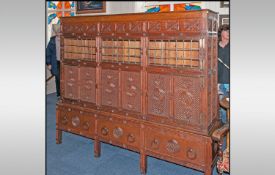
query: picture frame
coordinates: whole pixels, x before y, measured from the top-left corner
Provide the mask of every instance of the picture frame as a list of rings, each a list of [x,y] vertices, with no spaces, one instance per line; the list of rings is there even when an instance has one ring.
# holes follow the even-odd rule
[[[230,24],[230,22],[229,15],[219,15],[219,26],[223,25],[224,24]]]
[[[229,8],[229,1],[221,1],[220,4],[220,8]]]
[[[78,1],[74,2],[76,3],[76,13],[79,14],[96,13],[102,13],[106,12],[106,1]]]

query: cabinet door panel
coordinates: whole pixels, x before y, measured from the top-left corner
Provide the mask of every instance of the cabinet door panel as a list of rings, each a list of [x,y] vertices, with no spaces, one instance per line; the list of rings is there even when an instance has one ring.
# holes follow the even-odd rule
[[[200,100],[201,102],[200,93],[200,79],[198,78],[190,77],[178,76],[174,76],[174,109],[175,119],[185,122],[189,124],[197,125],[200,124],[201,120],[200,115],[200,105],[201,107]]]
[[[79,90],[78,83],[79,75],[79,71],[78,67],[74,66],[72,66],[64,65],[65,83],[65,98],[75,99],[79,99]]]
[[[169,84],[169,80],[170,76],[161,74],[157,74],[149,73],[148,76],[148,113],[151,114],[160,116],[164,116],[168,117],[169,113],[169,95],[170,91]]]
[[[119,87],[119,75],[117,70],[102,69],[102,74],[101,78],[102,84],[102,90],[101,88],[102,96],[102,105],[104,105],[114,107],[118,107],[118,103]]]
[[[80,70],[80,99],[83,101],[92,102],[90,103],[95,103],[95,99],[96,91],[95,93],[96,75],[95,68],[89,67],[81,67]]]
[[[141,110],[141,79],[140,72],[136,72],[122,71],[122,80],[123,84],[122,99],[122,106],[124,109],[133,111],[140,112]]]

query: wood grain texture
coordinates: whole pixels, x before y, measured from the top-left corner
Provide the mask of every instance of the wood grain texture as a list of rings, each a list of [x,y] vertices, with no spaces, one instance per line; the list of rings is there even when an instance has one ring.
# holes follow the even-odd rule
[[[211,136],[214,130],[220,126],[218,115],[217,90],[217,13],[207,10],[200,11],[160,13],[150,14],[134,14],[112,15],[65,17],[61,19],[61,98],[57,104],[56,143],[61,143],[62,131],[69,132],[94,139],[94,157],[100,157],[100,142],[104,142],[140,153],[140,169],[142,174],[146,173],[147,155],[152,156],[198,170],[210,175],[217,152],[212,143]]]

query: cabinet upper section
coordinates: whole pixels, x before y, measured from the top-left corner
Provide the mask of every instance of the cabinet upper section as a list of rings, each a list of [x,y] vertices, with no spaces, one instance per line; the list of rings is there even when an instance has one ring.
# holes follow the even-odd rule
[[[127,37],[133,37],[150,36],[151,38],[158,37],[170,37],[170,39],[177,39],[182,38],[189,37],[193,35],[201,35],[210,33],[215,35],[217,31],[217,13],[213,12],[209,10],[201,10],[199,11],[173,12],[153,13],[141,13],[129,14],[109,15],[91,16],[87,16],[65,17],[61,18],[61,30],[64,36],[71,37],[90,37],[99,36],[112,37],[116,36]]]

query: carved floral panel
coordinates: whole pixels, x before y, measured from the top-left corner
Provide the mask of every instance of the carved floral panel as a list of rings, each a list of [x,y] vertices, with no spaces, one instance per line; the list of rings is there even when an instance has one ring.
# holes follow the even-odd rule
[[[167,117],[169,114],[169,91],[170,93],[169,82],[170,76],[166,75],[159,74],[155,74],[149,73],[148,76],[148,113],[151,114],[156,115],[163,116]]]
[[[101,88],[102,96],[102,105],[110,106],[114,107],[118,107],[118,103],[119,87],[118,88],[119,82],[118,84],[119,78],[118,72],[117,70],[113,70],[103,69],[102,72],[101,80],[102,82],[102,90]]]
[[[75,99],[79,99],[79,90],[78,83],[79,75],[79,70],[77,66],[72,66],[64,65],[64,69],[65,79],[64,84],[65,82],[65,98]]]
[[[189,123],[193,124],[198,125],[200,121],[200,91],[200,82],[199,78],[187,77],[179,76],[175,76],[174,79],[174,110],[175,118],[189,124]]]
[[[123,71],[122,74],[123,87],[122,98],[122,107],[125,109],[133,111],[140,112],[141,110],[141,82],[140,77],[141,79],[140,72],[129,72]]]
[[[96,89],[95,90],[96,80],[96,75],[95,68],[89,67],[81,67],[80,70],[80,99],[83,101],[92,102],[90,103],[95,103]]]

